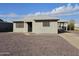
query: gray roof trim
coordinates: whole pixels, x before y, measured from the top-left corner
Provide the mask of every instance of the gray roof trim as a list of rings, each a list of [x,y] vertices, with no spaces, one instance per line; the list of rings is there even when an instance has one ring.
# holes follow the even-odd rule
[[[44,20],[51,21],[58,21],[60,19],[35,19],[35,21],[40,21],[38,20],[42,21],[46,21]]]
[[[66,21],[58,21],[58,23],[69,23]]]
[[[13,21],[13,23],[23,23],[25,21]]]

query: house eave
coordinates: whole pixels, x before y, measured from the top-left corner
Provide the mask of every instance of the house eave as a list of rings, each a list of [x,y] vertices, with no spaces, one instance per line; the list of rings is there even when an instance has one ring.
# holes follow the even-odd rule
[[[25,21],[13,21],[13,23],[23,23]]]
[[[60,19],[35,19],[35,21],[58,21]]]

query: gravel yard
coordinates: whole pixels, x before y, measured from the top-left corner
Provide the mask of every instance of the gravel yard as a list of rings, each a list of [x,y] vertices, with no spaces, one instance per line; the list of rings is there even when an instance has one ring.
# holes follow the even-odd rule
[[[66,41],[61,37],[56,34],[39,34],[35,35],[37,34],[31,35],[26,35],[22,33],[0,33],[0,55],[4,56],[2,55],[9,56],[7,55],[14,56],[58,56],[56,55],[61,56],[77,56],[78,55],[79,57],[79,50],[75,47],[71,45],[71,44]]]

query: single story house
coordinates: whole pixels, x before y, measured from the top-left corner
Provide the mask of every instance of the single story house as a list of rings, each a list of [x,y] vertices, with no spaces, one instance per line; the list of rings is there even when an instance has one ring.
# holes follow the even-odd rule
[[[58,23],[58,28],[59,32],[68,31],[68,21],[63,20],[65,21],[63,21],[59,20]]]
[[[40,15],[36,16],[28,16],[23,19],[25,20],[17,21],[13,21],[13,32],[26,32],[39,33],[58,33],[58,28],[59,28],[58,24],[60,23],[64,25],[61,26],[65,26],[64,24],[67,24],[64,22],[65,23],[61,22],[58,22],[60,19],[50,16],[44,15]],[[68,26],[66,26],[66,27],[67,27]],[[66,30],[67,30],[67,29],[66,28]]]

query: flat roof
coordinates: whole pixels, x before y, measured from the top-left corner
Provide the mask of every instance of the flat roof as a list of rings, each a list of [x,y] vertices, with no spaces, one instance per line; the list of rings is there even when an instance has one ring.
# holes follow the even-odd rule
[[[25,21],[29,21],[40,20],[60,20],[56,17],[55,17],[48,15],[34,15],[30,16],[24,18]]]
[[[34,15],[30,16],[27,16],[25,17],[21,20],[22,19],[18,20],[12,22],[29,22],[34,21],[41,20],[45,21],[46,20],[58,21],[59,19],[56,17],[54,17],[50,15]]]

